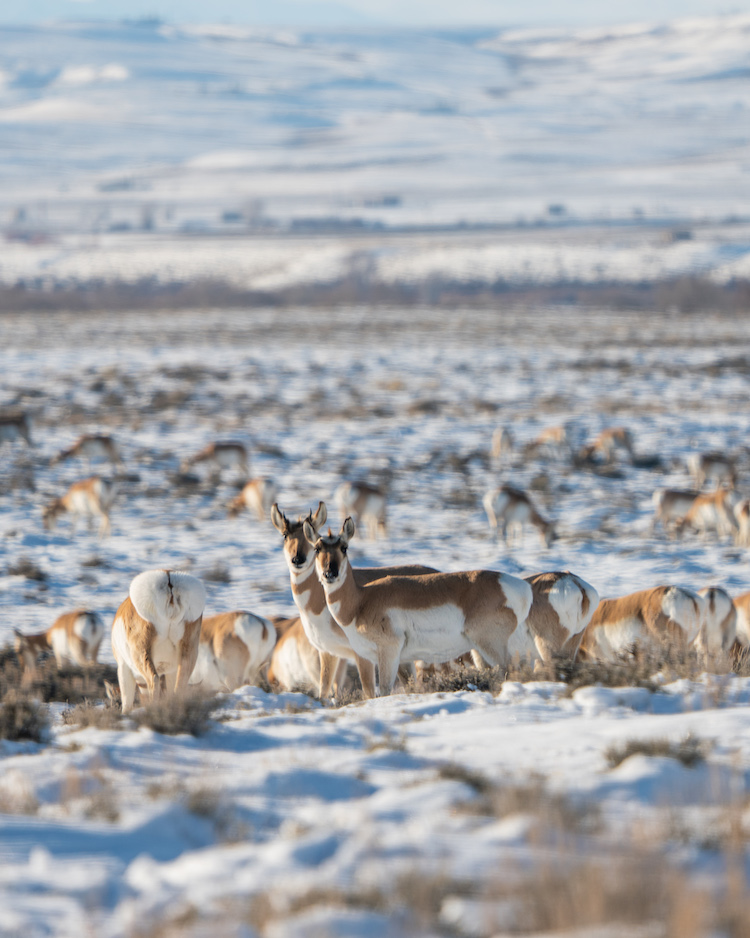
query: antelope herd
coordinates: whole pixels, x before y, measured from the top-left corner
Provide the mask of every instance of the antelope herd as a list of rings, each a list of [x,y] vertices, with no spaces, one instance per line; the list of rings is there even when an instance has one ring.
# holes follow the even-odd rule
[[[372,568],[352,567],[350,547],[358,525],[373,539],[386,535],[386,492],[365,482],[343,482],[334,495],[344,518],[339,534],[326,531],[326,503],[295,519],[281,512],[272,480],[251,478],[228,506],[231,517],[249,508],[260,523],[269,519],[283,539],[283,551],[298,617],[269,619],[242,609],[203,617],[207,594],[199,578],[175,570],[149,570],[135,576],[111,626],[111,640],[123,712],[133,708],[137,691],[144,701],[179,692],[191,684],[212,692],[230,691],[265,678],[272,686],[314,692],[322,699],[343,694],[350,664],[355,664],[365,697],[391,694],[398,678],[435,665],[447,667],[470,654],[476,665],[509,667],[514,660],[549,663],[562,659],[618,660],[650,648],[693,649],[708,665],[750,647],[750,592],[733,599],[722,587],[710,585],[696,591],[669,584],[614,598],[600,598],[596,589],[571,571],[545,571],[523,578],[490,569],[444,573],[419,564]],[[737,460],[717,453],[704,453],[687,460],[696,489],[661,489],[653,494],[654,521],[673,537],[691,530],[703,535],[734,536],[738,543],[750,544],[750,501],[736,494]],[[62,615],[44,632],[24,635],[15,629],[15,648],[27,682],[35,679],[39,655],[51,651],[59,668],[68,662],[87,668],[96,662],[105,628],[95,611],[80,609]],[[492,532],[517,546],[527,525],[535,528],[546,548],[558,537],[555,522],[544,517],[526,491],[505,483],[485,494],[483,504]],[[522,450],[524,460],[537,453],[610,467],[619,457],[636,459],[632,435],[623,427],[607,428],[575,454],[568,428],[547,428]],[[99,519],[100,537],[110,532],[110,512],[118,485],[94,476],[76,482],[42,509],[44,526],[51,529],[60,517]],[[206,463],[217,477],[227,467],[247,474],[250,459],[243,443],[216,441],[181,462],[181,472]],[[87,434],[52,460],[53,464],[80,458],[123,466],[118,447],[109,436]],[[0,442],[31,444],[29,421],[22,415],[0,417]],[[516,451],[514,435],[505,427],[493,433],[490,458],[507,465]]]

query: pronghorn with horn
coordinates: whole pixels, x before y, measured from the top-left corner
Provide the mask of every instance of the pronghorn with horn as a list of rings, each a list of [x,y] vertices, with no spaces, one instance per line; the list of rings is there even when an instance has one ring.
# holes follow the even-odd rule
[[[137,575],[131,583],[128,596],[117,610],[112,628],[112,647],[117,666],[123,713],[133,708],[136,687],[146,699],[155,700],[163,693],[178,693],[186,688],[198,657],[202,617],[206,597],[203,583],[191,574],[164,570],[150,570]]]
[[[357,583],[348,556],[348,545],[356,530],[353,521],[347,517],[339,535],[321,536],[315,526],[306,520],[303,525],[304,536],[315,552],[317,573],[323,585],[329,609],[356,653],[378,666],[380,695],[391,694],[400,663],[421,660],[429,664],[452,660],[474,649],[492,665],[506,665],[509,659],[508,642],[518,626],[526,620],[533,598],[532,589],[525,581],[507,574],[487,570],[455,573],[437,573],[418,575],[389,575],[366,586]]]
[[[289,569],[293,596],[308,638],[321,655],[319,694],[322,699],[329,696],[341,659],[352,660],[356,663],[365,696],[375,697],[375,680],[373,662],[366,656],[361,656],[350,644],[347,636],[331,614],[326,601],[326,593],[315,570],[315,553],[305,533],[305,528],[317,535],[327,519],[327,508],[321,501],[315,513],[300,517],[296,522],[289,520],[274,503],[271,514],[271,521],[284,538],[284,555]],[[391,574],[416,574],[434,572],[432,568],[416,565],[406,566],[358,569],[352,573],[359,587]]]

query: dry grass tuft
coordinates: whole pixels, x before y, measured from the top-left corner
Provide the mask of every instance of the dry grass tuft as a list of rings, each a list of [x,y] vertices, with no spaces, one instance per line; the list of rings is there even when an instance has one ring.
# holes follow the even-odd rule
[[[676,743],[664,738],[638,740],[634,739],[627,740],[624,744],[611,746],[604,752],[609,768],[615,768],[620,765],[631,756],[640,754],[647,756],[662,756],[675,759],[687,767],[692,767],[705,761],[709,745],[706,741],[689,734],[683,739]]]
[[[92,727],[105,730],[122,729],[122,715],[120,709],[108,703],[102,706],[90,701],[86,701],[62,712],[63,725],[81,728]]]
[[[19,691],[12,689],[5,694],[0,704],[0,739],[16,740],[29,740],[40,743],[46,741],[49,725],[49,717],[47,709],[35,699]]]
[[[141,726],[145,726],[163,735],[174,735],[189,734],[195,736],[203,735],[209,729],[213,712],[219,707],[220,703],[214,696],[192,690],[182,694],[165,696],[133,712],[130,716]]]
[[[24,675],[15,653],[11,646],[5,646],[0,651],[0,694],[5,694],[10,690],[23,688],[45,702],[57,702],[76,704],[89,700],[106,700],[105,680],[117,683],[116,670],[112,665],[98,664],[82,669],[71,665],[58,669],[54,658],[50,655],[39,660],[36,667],[36,676],[32,681],[24,680]]]

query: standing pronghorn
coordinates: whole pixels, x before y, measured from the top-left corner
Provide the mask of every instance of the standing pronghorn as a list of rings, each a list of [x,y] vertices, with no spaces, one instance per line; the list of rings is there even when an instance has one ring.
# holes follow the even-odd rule
[[[228,441],[226,442],[213,442],[207,445],[197,453],[184,459],[181,464],[181,471],[186,471],[196,464],[208,463],[212,466],[212,470],[215,475],[220,474],[222,469],[235,467],[247,475],[249,471],[249,462],[246,447],[241,442]]]
[[[503,485],[497,489],[487,492],[482,500],[491,528],[505,539],[506,544],[510,544],[510,535],[514,535],[514,541],[522,538],[524,524],[530,524],[537,528],[544,543],[548,548],[557,537],[554,523],[548,521],[537,511],[530,498],[526,493],[509,485]]]
[[[652,499],[654,507],[654,517],[651,530],[656,530],[657,523],[661,522],[665,531],[674,533],[676,528],[691,508],[700,493],[696,491],[671,489],[658,489],[653,494]]]
[[[100,519],[99,535],[102,536],[111,532],[109,511],[117,492],[116,484],[105,480],[98,476],[94,476],[72,484],[64,495],[49,502],[42,510],[44,526],[49,530],[53,529],[61,515],[68,514],[71,518],[71,530],[75,530],[76,521],[79,516],[88,518],[90,523],[95,516]]]
[[[737,612],[736,627],[736,643],[744,650],[750,648],[750,592],[746,592],[734,598],[734,604]]]
[[[585,631],[580,648],[588,656],[611,661],[638,648],[672,646],[683,652],[696,640],[704,621],[705,612],[704,608],[705,600],[692,591],[675,586],[660,586],[618,598],[601,600]]]
[[[750,546],[750,499],[745,498],[735,504],[733,508],[735,519],[737,523],[738,529],[735,536],[736,543],[740,546]]]
[[[350,515],[367,528],[369,538],[376,539],[379,534],[386,534],[386,495],[381,489],[363,482],[355,482],[347,481],[340,485],[335,494],[337,504],[343,514]]]
[[[375,697],[375,682],[373,665],[368,657],[359,655],[351,646],[347,637],[332,615],[326,601],[326,594],[315,569],[315,553],[304,532],[304,526],[317,533],[326,521],[327,511],[325,504],[321,501],[316,512],[292,523],[274,503],[271,515],[271,521],[284,538],[284,554],[290,573],[292,592],[306,633],[313,646],[319,650],[321,657],[319,691],[321,699],[328,697],[340,663],[339,659],[352,660],[356,662],[364,694],[368,697]],[[353,575],[358,585],[362,586],[390,574],[415,574],[433,572],[429,567],[413,565],[409,566],[357,569]]]
[[[98,615],[92,611],[81,609],[60,615],[49,629],[39,633],[25,635],[14,628],[14,648],[20,659],[26,675],[33,677],[36,672],[36,664],[39,654],[49,650],[53,651],[58,669],[62,667],[66,661],[71,661],[81,667],[96,663],[101,641],[104,635],[104,627]]]
[[[348,545],[355,531],[353,520],[347,517],[338,536],[321,536],[309,521],[304,521],[304,534],[316,554],[316,568],[323,585],[331,613],[357,654],[378,666],[380,695],[391,694],[400,662],[420,660],[430,663],[440,663],[454,659],[471,650],[476,650],[492,665],[506,665],[509,659],[508,641],[518,626],[526,620],[532,601],[532,589],[525,581],[505,574],[487,570],[444,574],[439,573],[411,576],[387,576],[366,586],[357,583],[347,556]]]
[[[108,460],[114,466],[120,467],[122,463],[116,443],[110,436],[99,434],[87,434],[82,436],[70,447],[62,451],[52,460],[52,465],[73,458],[86,458],[90,468],[92,460]]]
[[[526,445],[525,450],[527,455],[533,455],[544,454],[558,458],[570,455],[571,449],[569,438],[565,426],[561,425],[544,429],[533,441]]]
[[[733,507],[737,497],[734,492],[721,488],[709,493],[697,495],[684,517],[676,526],[676,532],[681,535],[688,529],[693,530],[700,534],[706,534],[711,530],[720,536],[735,533],[738,529],[738,524]]]
[[[272,506],[276,499],[276,487],[271,479],[255,478],[246,483],[241,492],[234,498],[230,504],[228,513],[230,517],[235,517],[246,508],[253,510],[259,521],[263,522],[269,514]]]
[[[198,656],[202,616],[205,603],[205,590],[200,580],[186,573],[161,570],[151,570],[137,575],[131,583],[128,597],[118,609],[112,627],[112,647],[117,666],[123,713],[133,708],[136,686],[147,699],[156,700],[163,692],[178,693],[187,686]]]
[[[491,457],[501,463],[506,457],[510,457],[513,453],[514,449],[514,440],[510,431],[504,427],[500,427],[495,429],[492,436],[491,453]]]
[[[257,682],[261,669],[271,654],[276,642],[276,630],[269,620],[245,611],[235,611],[204,618],[201,625],[198,657],[189,682],[211,691],[232,691],[239,687]]]
[[[688,470],[693,477],[699,490],[707,480],[713,480],[717,487],[724,484],[731,488],[735,488],[737,477],[735,459],[719,452],[711,452],[700,454],[691,454],[687,460]]]
[[[297,618],[289,621],[289,626],[280,631],[271,657],[267,673],[268,683],[272,686],[278,685],[286,691],[318,692],[320,683],[321,663],[321,655],[307,637],[301,619]],[[342,680],[348,663],[342,658],[336,678]]]
[[[30,429],[30,423],[28,417],[25,413],[17,413],[0,415],[0,445],[4,442],[13,442],[22,438],[28,446],[32,445]]]
[[[581,578],[567,571],[541,573],[524,578],[532,588],[533,600],[526,622],[526,626],[533,639],[539,655],[545,663],[550,663],[557,657],[575,658],[585,630],[599,603],[599,595],[593,587]]]
[[[722,587],[708,587],[698,591],[698,595],[704,599],[704,621],[698,636],[694,641],[694,646],[708,657],[714,657],[730,651],[737,635],[737,610],[731,596]]]

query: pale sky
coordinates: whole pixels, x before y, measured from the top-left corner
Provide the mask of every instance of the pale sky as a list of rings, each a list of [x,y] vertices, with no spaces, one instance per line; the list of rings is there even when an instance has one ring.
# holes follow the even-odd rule
[[[454,26],[558,25],[591,26],[643,20],[667,20],[679,17],[750,12],[750,0],[604,0],[471,0],[0,0],[0,23],[36,23],[48,20],[84,19],[118,20],[156,16],[170,22],[229,22],[247,24],[301,26]]]

